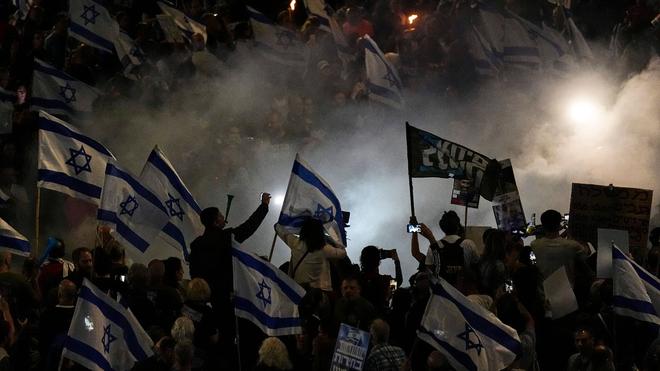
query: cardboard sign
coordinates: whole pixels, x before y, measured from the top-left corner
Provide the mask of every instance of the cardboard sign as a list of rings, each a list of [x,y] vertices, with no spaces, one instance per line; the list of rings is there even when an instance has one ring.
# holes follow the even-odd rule
[[[346,324],[341,323],[332,360],[331,370],[336,371],[360,371],[363,369],[369,346],[370,334],[357,328],[352,327]]]
[[[578,304],[573,290],[567,275],[565,266],[562,266],[550,275],[543,283],[546,298],[550,304],[553,319],[558,319],[575,311],[578,309]]]
[[[472,208],[478,208],[480,196],[479,189],[474,185],[474,181],[470,179],[454,179],[454,181],[452,193],[451,204],[455,205],[466,206]]]
[[[573,183],[571,195],[569,233],[573,239],[584,242],[590,242],[595,245],[598,241],[597,230],[601,228],[623,230],[628,231],[629,241],[629,247],[631,251],[646,247],[650,218],[653,190]]]
[[[517,191],[500,195],[494,196],[492,203],[493,210],[498,228],[505,231],[515,231],[524,230],[526,227],[526,222],[519,195]]]

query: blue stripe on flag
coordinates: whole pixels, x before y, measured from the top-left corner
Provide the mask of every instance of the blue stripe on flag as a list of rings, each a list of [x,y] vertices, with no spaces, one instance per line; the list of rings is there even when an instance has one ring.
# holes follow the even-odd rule
[[[58,99],[51,99],[39,97],[30,97],[30,105],[40,107],[46,109],[59,109],[64,110],[70,113],[75,113],[75,110],[70,106],[64,102]]]
[[[24,252],[30,252],[30,246],[29,242],[25,240],[12,237],[3,235],[0,235],[0,246],[11,248],[17,250]]]
[[[38,169],[38,180],[58,184],[69,188],[81,194],[94,198],[100,199],[101,196],[102,188],[68,175],[64,173],[45,169]]]
[[[103,314],[107,318],[119,326],[123,331],[123,336],[128,348],[132,354],[137,360],[148,358],[144,350],[141,346],[133,328],[130,323],[124,315],[111,306],[101,298],[97,297],[88,287],[83,285],[80,290],[79,297],[95,305]]]
[[[282,213],[281,213],[278,219],[277,223],[284,226],[297,228],[302,226],[303,225],[305,220],[308,216],[292,216]]]
[[[94,348],[74,338],[67,336],[64,341],[64,348],[78,355],[91,361],[104,370],[110,371],[114,370],[110,364],[104,356]]]
[[[115,49],[114,44],[110,41],[94,33],[88,29],[80,25],[73,21],[70,21],[69,28],[71,32],[75,33],[88,40],[96,44],[110,53],[113,53]]]
[[[201,213],[201,209],[197,203],[176,174],[155,151],[152,151],[147,161],[151,163],[165,175],[169,181],[172,186],[180,195],[198,214]]]
[[[613,248],[613,258],[615,259],[624,260],[628,261],[640,278],[642,280],[653,287],[660,292],[660,283],[657,278],[653,277],[649,273],[645,271],[621,252],[618,248]]]
[[[477,367],[469,356],[468,354],[455,348],[450,344],[442,340],[437,337],[430,331],[420,326],[419,330],[420,332],[429,336],[442,347],[455,359],[459,362],[468,370],[473,371],[478,371]]]
[[[65,126],[44,117],[39,117],[39,121],[38,123],[39,129],[50,131],[64,136],[67,136],[83,143],[93,148],[97,151],[110,157],[114,157],[103,145],[91,138],[77,132],[71,130]]]
[[[613,295],[613,302],[614,306],[631,310],[636,312],[648,314],[653,315],[657,315],[655,309],[651,303],[646,301],[638,300],[625,297],[618,295]]]
[[[250,17],[256,21],[270,25],[275,25],[275,23],[263,14],[249,7],[247,7],[249,17]]]
[[[97,212],[97,219],[103,221],[115,224],[117,233],[119,234],[135,247],[142,252],[145,252],[149,245],[148,243],[132,230],[118,218],[115,212],[102,209],[99,208]]]
[[[181,245],[184,257],[187,262],[188,260],[188,255],[189,255],[185,239],[180,229],[175,225],[170,222],[168,222],[165,226],[162,231],[176,241]]]
[[[167,214],[167,211],[158,198],[149,190],[136,180],[129,174],[118,168],[109,162],[106,168],[106,174],[112,176],[117,177],[127,182],[137,193],[162,211]]]
[[[402,91],[402,85],[400,81],[399,82],[398,74],[394,71],[392,69],[387,61],[382,57],[380,52],[377,49],[372,43],[373,42],[365,41],[364,43],[366,48],[368,49],[379,58],[386,68],[391,75],[395,77],[394,80],[398,89]]]
[[[441,284],[432,286],[433,293],[449,300],[456,306],[472,328],[484,334],[517,355],[521,354],[521,343],[485,318],[473,311],[461,303],[448,293]]]
[[[47,64],[39,61],[35,59],[34,66],[34,70],[50,75],[54,76],[61,79],[72,81],[79,81],[66,73],[54,68]]]
[[[262,275],[278,285],[281,291],[292,301],[297,304],[302,299],[302,295],[298,293],[295,289],[290,286],[280,278],[272,268],[252,256],[241,251],[235,248],[232,248],[232,255],[242,263],[248,267],[257,271]]]
[[[233,300],[235,308],[249,313],[255,317],[261,324],[271,329],[276,329],[292,327],[300,327],[302,323],[300,318],[286,318],[272,317],[265,313],[257,307],[249,300],[238,296],[234,296]]]
[[[402,103],[402,98],[391,90],[367,81],[367,86],[370,92],[400,104]]]

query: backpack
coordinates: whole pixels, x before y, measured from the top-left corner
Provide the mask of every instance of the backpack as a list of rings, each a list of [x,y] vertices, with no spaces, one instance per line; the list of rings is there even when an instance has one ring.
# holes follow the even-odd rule
[[[436,245],[434,251],[437,263],[438,258],[441,264],[435,267],[435,274],[443,278],[456,287],[458,283],[462,280],[464,273],[464,252],[461,244],[465,239],[460,238],[452,244],[444,240],[439,241],[443,244],[443,249]]]

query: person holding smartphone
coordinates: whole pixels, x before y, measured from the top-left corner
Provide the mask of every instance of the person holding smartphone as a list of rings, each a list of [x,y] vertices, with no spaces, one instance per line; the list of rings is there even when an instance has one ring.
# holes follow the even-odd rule
[[[390,298],[392,293],[391,286],[391,281],[396,280],[397,287],[400,286],[403,280],[401,266],[396,249],[389,250],[381,249],[375,246],[366,246],[362,251],[360,256],[362,288],[362,296],[373,304],[378,314],[381,315],[386,314]],[[380,262],[385,259],[392,259],[395,266],[395,279],[388,275],[380,274],[379,270]]]

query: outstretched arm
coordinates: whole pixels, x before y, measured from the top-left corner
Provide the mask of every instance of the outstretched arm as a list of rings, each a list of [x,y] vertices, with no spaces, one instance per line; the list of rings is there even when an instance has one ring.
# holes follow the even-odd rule
[[[267,214],[269,202],[271,197],[269,193],[263,193],[262,196],[260,205],[246,221],[237,227],[233,228],[233,232],[234,238],[238,243],[241,243],[250,237],[258,228],[264,219]]]

